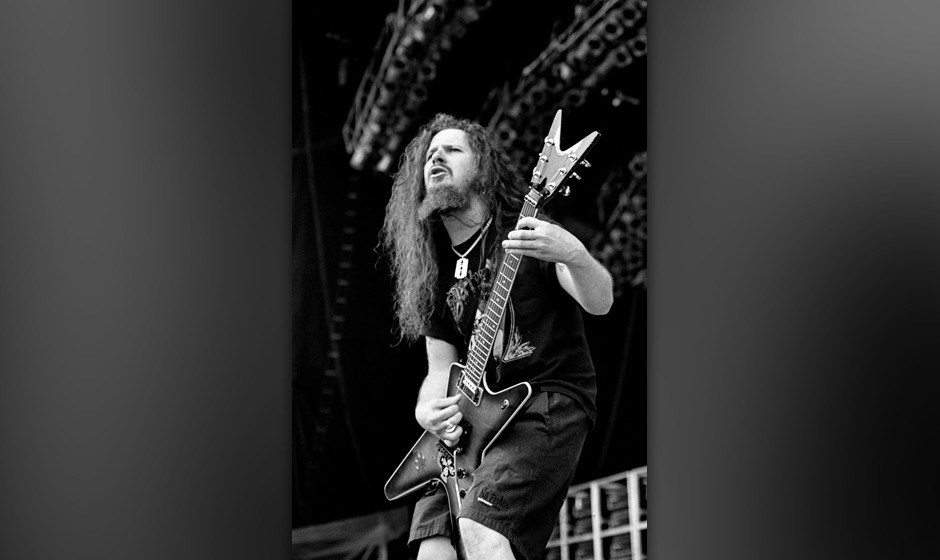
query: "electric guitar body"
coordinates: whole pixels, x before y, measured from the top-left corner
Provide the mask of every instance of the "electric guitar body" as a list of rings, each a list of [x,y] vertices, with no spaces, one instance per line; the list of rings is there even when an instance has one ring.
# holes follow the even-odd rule
[[[425,431],[386,483],[385,492],[387,499],[393,500],[419,490],[427,489],[429,484],[443,483],[447,495],[453,531],[452,540],[460,558],[464,558],[456,517],[463,499],[472,483],[472,474],[480,464],[487,450],[532,395],[531,384],[524,382],[514,385],[496,393],[491,392],[484,382],[478,391],[470,398],[464,393],[466,389],[465,366],[455,362],[451,367],[448,385],[448,397],[460,392],[463,396],[457,404],[463,415],[460,425],[463,429],[463,435],[454,447],[449,447],[430,432]]]
[[[456,479],[457,498],[461,500],[472,481],[472,473],[479,465],[488,448],[532,394],[531,386],[525,381],[494,394],[484,385],[479,393],[479,405],[464,396],[457,404],[464,417],[461,422],[463,433],[458,443],[453,447],[447,447],[435,436],[426,430],[385,485],[385,495],[390,501],[426,487],[429,482],[436,480],[446,484],[448,476]],[[460,390],[465,366],[454,362],[450,371],[448,397]]]

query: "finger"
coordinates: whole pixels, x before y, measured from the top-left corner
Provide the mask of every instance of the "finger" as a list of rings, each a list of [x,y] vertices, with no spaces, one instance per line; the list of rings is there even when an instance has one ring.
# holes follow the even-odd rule
[[[509,232],[507,238],[511,240],[521,240],[534,239],[539,235],[533,230],[529,229],[517,229]]]
[[[438,424],[443,426],[447,421],[455,415],[459,413],[459,408],[455,405],[443,409],[434,414],[431,418],[434,423]]]
[[[452,405],[459,403],[461,396],[460,394],[456,394],[451,396],[440,399],[440,406],[444,407]]]
[[[542,224],[546,223],[545,222],[534,217],[523,217],[518,220],[516,225],[516,229],[527,228],[535,228]]]
[[[532,252],[547,248],[549,245],[547,240],[539,238],[541,239],[508,240],[504,241],[502,245],[504,249],[522,251],[528,251]]]
[[[440,438],[447,446],[452,447],[456,445],[460,438],[463,433],[463,429],[461,427],[457,426],[454,431],[447,433],[446,431]]]

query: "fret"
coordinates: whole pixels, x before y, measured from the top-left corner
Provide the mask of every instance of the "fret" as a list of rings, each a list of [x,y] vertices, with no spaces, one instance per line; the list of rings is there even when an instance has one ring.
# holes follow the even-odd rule
[[[477,356],[473,356],[473,358],[468,358],[467,366],[472,366],[474,368],[468,367],[465,371],[472,371],[473,368],[478,369],[480,370],[484,369],[485,365],[481,359],[481,358]],[[478,381],[479,379],[477,376],[476,380]]]
[[[479,377],[476,377],[473,373],[473,369],[469,361],[463,372],[463,376],[467,381],[464,382],[468,385],[475,385],[479,383]]]

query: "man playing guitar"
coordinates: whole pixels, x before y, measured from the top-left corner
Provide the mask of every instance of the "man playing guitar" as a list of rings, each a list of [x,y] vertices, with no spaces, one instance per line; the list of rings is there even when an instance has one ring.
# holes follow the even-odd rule
[[[541,558],[572,480],[584,441],[595,420],[595,372],[583,330],[582,313],[607,314],[613,302],[612,278],[576,237],[552,221],[535,217],[539,194],[511,171],[506,158],[479,124],[441,114],[423,127],[407,147],[395,178],[380,241],[390,256],[395,282],[395,310],[401,337],[409,341],[425,338],[428,367],[413,413],[426,433],[399,468],[403,476],[429,467],[444,485],[391,479],[385,491],[390,499],[419,488],[423,493],[415,507],[409,543],[418,547],[418,560],[459,558],[490,559]],[[584,148],[560,174],[564,177],[580,161]],[[560,112],[553,130],[559,139]],[[458,532],[452,531],[452,521],[457,518]]]

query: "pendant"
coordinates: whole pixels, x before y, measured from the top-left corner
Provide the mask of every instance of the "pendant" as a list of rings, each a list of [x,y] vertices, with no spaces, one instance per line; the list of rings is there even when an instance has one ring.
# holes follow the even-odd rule
[[[462,257],[457,260],[454,275],[455,279],[462,279],[467,275],[468,265],[469,262],[467,258]]]

